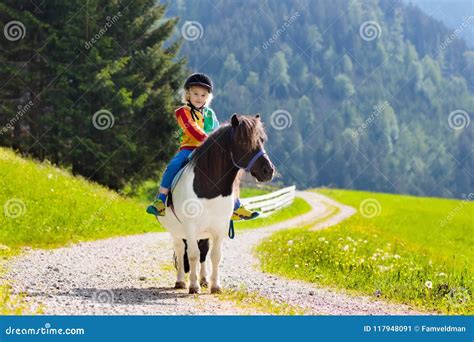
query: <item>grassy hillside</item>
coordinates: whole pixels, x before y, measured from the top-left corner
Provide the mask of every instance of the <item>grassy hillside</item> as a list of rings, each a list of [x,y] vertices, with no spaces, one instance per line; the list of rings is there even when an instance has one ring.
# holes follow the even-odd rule
[[[42,164],[21,158],[11,151],[6,149],[0,149],[0,202],[2,209],[0,216],[0,243],[10,247],[28,246],[37,247],[55,247],[69,242],[156,231],[161,229],[157,223],[145,214],[143,206],[134,200],[126,198],[101,186],[71,175],[67,172],[46,164]]]
[[[473,247],[474,241],[472,231],[474,206],[473,202],[364,192],[326,189],[318,191],[359,210],[354,216],[334,227],[321,231],[312,231],[305,229],[279,232],[259,246],[258,251],[264,270],[295,278],[346,289],[361,293],[415,305],[421,308],[448,313],[474,313],[474,306],[472,301]]]

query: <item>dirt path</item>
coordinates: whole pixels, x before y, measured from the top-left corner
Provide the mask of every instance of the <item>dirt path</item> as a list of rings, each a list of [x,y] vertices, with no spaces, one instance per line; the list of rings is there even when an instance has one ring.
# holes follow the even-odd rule
[[[168,233],[150,233],[141,235],[115,238],[83,243],[53,250],[30,250],[10,262],[6,277],[13,286],[13,293],[25,293],[33,308],[40,306],[45,314],[110,314],[121,315],[136,314],[191,315],[262,314],[256,309],[243,309],[209,294],[205,290],[200,296],[188,295],[186,291],[173,289],[175,273],[171,266],[172,246]],[[407,314],[418,314],[407,306],[390,304],[362,296],[352,296],[340,291],[334,291],[305,282],[289,280],[261,272],[258,268],[258,260],[252,255],[252,249],[262,240],[275,231],[318,221],[313,229],[321,229],[338,223],[353,214],[355,210],[314,192],[298,192],[313,208],[308,213],[268,227],[244,232],[237,231],[235,240],[225,240],[221,270],[223,287],[238,289],[242,287],[270,299],[304,308],[310,314],[340,315]],[[323,218],[331,213],[334,206],[339,208],[338,213],[325,220]]]

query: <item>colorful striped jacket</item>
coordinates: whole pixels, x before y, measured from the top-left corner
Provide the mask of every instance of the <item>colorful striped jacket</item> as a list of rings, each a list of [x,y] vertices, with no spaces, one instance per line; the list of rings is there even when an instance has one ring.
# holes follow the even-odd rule
[[[204,107],[201,111],[196,109],[192,110],[191,106],[185,105],[175,110],[175,114],[180,128],[179,132],[180,150],[184,149],[193,150],[201,144],[207,137],[210,133],[219,127],[219,123],[213,110],[208,107]]]

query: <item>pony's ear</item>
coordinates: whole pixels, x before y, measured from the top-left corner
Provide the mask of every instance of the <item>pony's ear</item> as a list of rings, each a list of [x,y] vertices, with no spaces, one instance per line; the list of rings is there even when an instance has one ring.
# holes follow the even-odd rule
[[[237,114],[233,114],[231,118],[231,121],[232,127],[237,127],[239,125],[240,121],[240,120]]]
[[[255,118],[260,119],[260,113],[257,113],[255,116]]]

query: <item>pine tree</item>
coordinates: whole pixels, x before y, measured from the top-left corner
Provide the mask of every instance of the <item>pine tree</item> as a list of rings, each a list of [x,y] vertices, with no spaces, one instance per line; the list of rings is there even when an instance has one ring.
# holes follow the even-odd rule
[[[57,1],[44,2],[36,13],[31,2],[6,1],[2,5],[2,24],[6,25],[10,20],[21,20],[27,28],[27,36],[19,42],[9,42],[2,51],[1,75],[11,75],[16,81],[15,70],[27,75],[22,88],[21,83],[2,88],[2,98],[10,95],[9,102],[3,102],[11,117],[14,108],[22,101],[31,97],[30,92],[38,101],[26,115],[26,119],[16,124],[13,132],[8,132],[9,139],[2,138],[2,144],[12,146],[41,159],[46,158],[58,164],[71,168],[73,172],[116,189],[120,189],[128,182],[137,182],[153,175],[176,149],[176,140],[173,133],[176,126],[172,110],[178,103],[176,95],[184,77],[183,70],[184,60],[176,58],[180,42],[169,42],[177,20],[164,20],[165,5],[156,5],[154,0],[140,0],[124,5],[114,2],[90,0],[82,4]],[[40,141],[35,146],[23,135],[31,135]],[[24,64],[18,63],[19,55]]]

